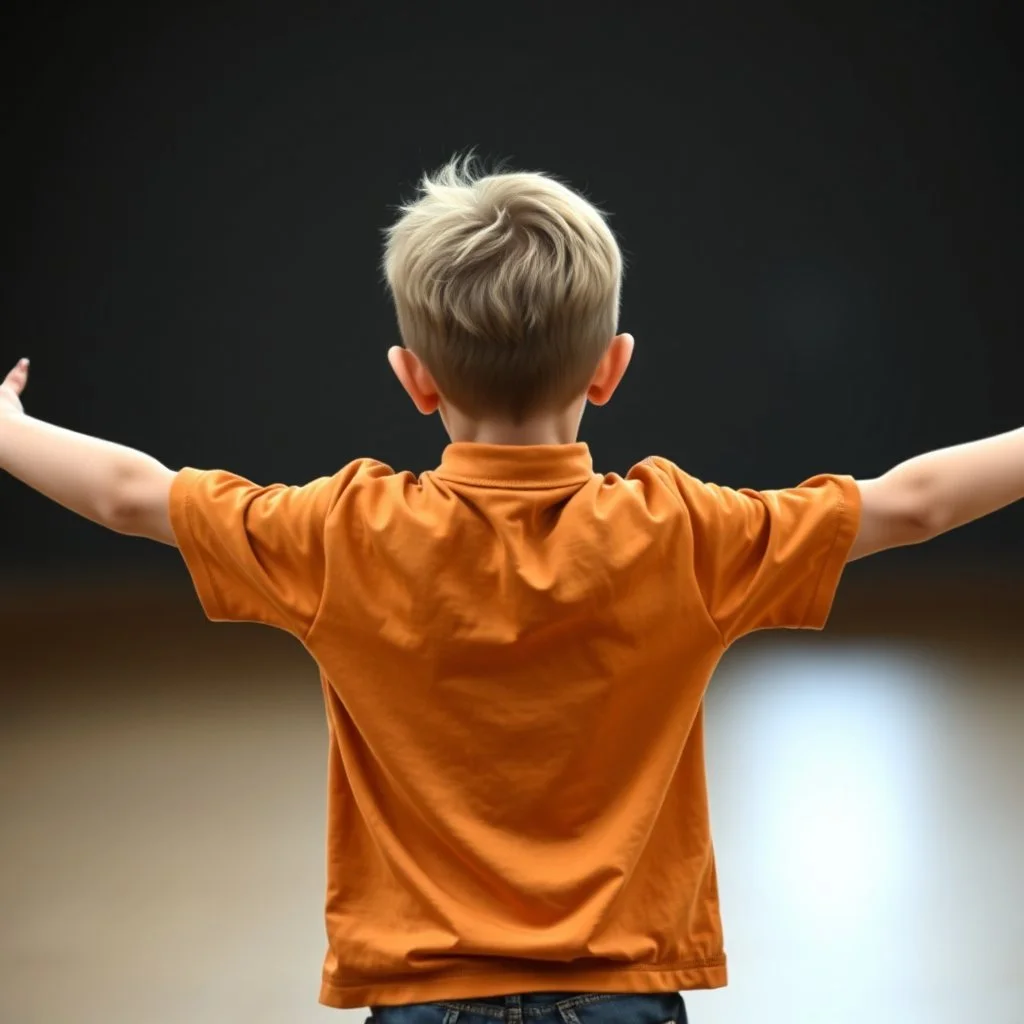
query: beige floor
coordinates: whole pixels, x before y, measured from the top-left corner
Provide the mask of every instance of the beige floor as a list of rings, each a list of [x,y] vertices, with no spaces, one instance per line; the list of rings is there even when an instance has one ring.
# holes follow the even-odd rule
[[[255,627],[206,625],[186,595],[125,597],[114,590],[83,605],[80,593],[42,592],[0,607],[5,655],[0,670],[0,1024],[172,1024],[364,1021],[364,1011],[328,1011],[315,1003],[324,936],[321,919],[325,740],[316,676],[299,647],[281,634]],[[884,618],[839,613],[832,635],[749,638],[727,656],[709,698],[709,769],[732,982],[726,990],[687,996],[694,1024],[1024,1024],[1024,640],[976,613],[971,625],[947,603],[948,622],[925,629],[887,630]]]

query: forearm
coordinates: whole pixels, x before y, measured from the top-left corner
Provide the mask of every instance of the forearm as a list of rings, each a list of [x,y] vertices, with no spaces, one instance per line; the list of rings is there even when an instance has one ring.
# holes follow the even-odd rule
[[[917,495],[929,535],[943,533],[982,517],[1024,498],[1024,428],[980,440],[935,451],[913,458],[889,471],[884,477]]]
[[[74,512],[109,528],[119,529],[124,516],[126,497],[139,476],[162,465],[149,456],[130,448],[52,425],[25,415],[0,415],[0,468],[39,492]]]

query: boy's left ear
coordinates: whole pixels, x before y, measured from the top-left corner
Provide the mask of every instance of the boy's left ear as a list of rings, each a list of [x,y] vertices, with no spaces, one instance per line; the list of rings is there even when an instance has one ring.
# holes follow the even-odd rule
[[[436,384],[428,370],[415,354],[402,346],[392,346],[388,352],[388,360],[393,370],[419,411],[425,415],[430,415],[438,409],[440,396]]]
[[[587,392],[587,399],[594,405],[601,406],[608,402],[622,379],[630,362],[634,348],[634,337],[629,334],[620,334],[613,338],[598,366]]]

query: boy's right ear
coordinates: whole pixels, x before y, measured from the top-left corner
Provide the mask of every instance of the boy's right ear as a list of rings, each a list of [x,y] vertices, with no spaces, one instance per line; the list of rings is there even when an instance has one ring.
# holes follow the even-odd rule
[[[415,354],[401,346],[392,346],[388,352],[388,360],[400,382],[420,412],[425,415],[429,415],[438,410],[440,396],[436,384],[428,370]]]

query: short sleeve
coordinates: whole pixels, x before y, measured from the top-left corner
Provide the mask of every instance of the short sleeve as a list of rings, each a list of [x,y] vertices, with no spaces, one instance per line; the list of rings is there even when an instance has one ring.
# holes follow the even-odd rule
[[[747,489],[736,490],[697,480],[666,460],[648,460],[666,476],[685,506],[692,546],[693,571],[707,608],[727,645],[751,631],[773,628],[824,628],[840,579],[859,528],[861,501],[857,482],[850,476],[818,475],[791,489],[758,491]]]
[[[250,621],[276,626],[304,638],[317,614],[325,581],[325,527],[332,505],[355,474],[353,465],[332,477],[324,477],[302,486],[259,486],[242,477],[220,470],[181,469],[171,485],[170,516],[176,539],[206,615],[214,621]]]

